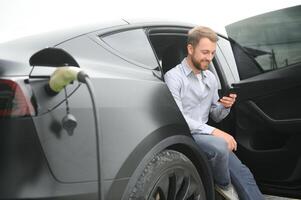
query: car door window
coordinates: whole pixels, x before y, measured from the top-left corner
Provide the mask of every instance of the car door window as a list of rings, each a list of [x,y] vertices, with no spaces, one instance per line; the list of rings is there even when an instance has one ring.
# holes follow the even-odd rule
[[[102,36],[101,39],[108,45],[113,49],[122,57],[131,62],[146,68],[150,69],[154,69],[158,67],[158,63],[147,37],[146,36],[144,30],[140,29],[137,29],[133,30],[129,30],[108,35]]]
[[[300,32],[301,28],[301,5],[260,15],[237,22],[227,26],[226,28],[228,36],[237,42],[243,48],[244,52],[250,57],[243,60],[249,63],[248,59],[251,58],[257,63],[253,67],[245,70],[246,74],[243,75],[242,79],[251,77],[263,73],[290,66],[301,62],[301,36]],[[242,64],[239,68],[245,68]],[[233,47],[235,52],[236,47]]]
[[[183,58],[185,58],[187,54],[186,49],[187,34],[188,30],[187,29],[183,29],[175,30],[171,28],[169,29],[162,28],[162,29],[158,28],[154,28],[150,30],[149,31],[149,38],[157,57],[161,67],[164,74],[169,70],[174,67],[181,62]]]

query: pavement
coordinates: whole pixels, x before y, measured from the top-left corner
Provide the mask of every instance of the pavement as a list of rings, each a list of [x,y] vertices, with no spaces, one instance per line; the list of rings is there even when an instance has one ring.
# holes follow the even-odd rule
[[[277,196],[265,195],[265,199],[268,200],[299,200],[301,199],[289,198],[281,197]]]
[[[301,199],[291,198],[282,197],[278,196],[267,195],[263,195],[265,196],[265,200],[301,200]],[[225,196],[221,196],[220,193],[216,192],[216,200],[227,200],[232,198],[226,198]],[[235,197],[234,199],[236,199]]]

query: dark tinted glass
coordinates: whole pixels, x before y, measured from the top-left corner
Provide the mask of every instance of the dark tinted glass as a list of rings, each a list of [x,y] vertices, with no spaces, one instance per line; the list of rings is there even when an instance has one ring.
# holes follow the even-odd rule
[[[130,30],[116,33],[102,37],[101,39],[105,42],[115,50],[119,52],[121,56],[130,61],[134,62],[134,63],[150,69],[154,69],[158,67],[158,64],[155,56],[148,40],[144,31],[140,29],[136,29],[134,30]]]
[[[242,46],[248,54],[256,60],[263,72],[285,67],[301,62],[301,6],[297,6],[260,15],[237,22],[226,27],[228,36],[232,38]]]

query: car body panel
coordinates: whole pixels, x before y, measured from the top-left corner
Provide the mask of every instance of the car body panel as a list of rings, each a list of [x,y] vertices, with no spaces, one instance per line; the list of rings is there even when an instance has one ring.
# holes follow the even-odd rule
[[[99,48],[101,52],[104,49],[92,41],[88,43],[89,38],[79,39],[59,45],[73,55],[83,69],[89,74],[90,66],[95,71],[90,77],[94,85],[98,88],[96,96],[99,105],[100,123],[102,135],[103,161],[104,179],[113,179],[129,153],[135,148],[135,144],[139,144],[147,135],[152,133],[159,127],[163,127],[172,124],[178,123],[186,126],[180,113],[172,97],[169,93],[167,86],[152,74],[152,70],[145,69],[126,62],[113,54],[109,55],[105,54],[99,54],[93,49],[94,53],[82,52],[92,48]],[[89,63],[92,59],[87,63],[80,58],[86,53],[91,57],[95,55],[93,64]],[[113,62],[104,63],[108,59],[115,59],[118,63],[118,67],[111,66]],[[81,48],[89,44],[89,48]],[[118,143],[118,148],[112,144]],[[140,94],[138,99],[135,94]],[[143,111],[148,109],[148,113]]]

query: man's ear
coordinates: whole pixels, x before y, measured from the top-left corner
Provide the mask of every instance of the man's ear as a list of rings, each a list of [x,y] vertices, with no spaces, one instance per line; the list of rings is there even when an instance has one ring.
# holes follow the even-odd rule
[[[194,48],[190,43],[189,45],[188,43],[187,48],[188,55],[192,55],[194,50]]]

